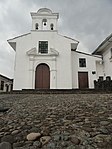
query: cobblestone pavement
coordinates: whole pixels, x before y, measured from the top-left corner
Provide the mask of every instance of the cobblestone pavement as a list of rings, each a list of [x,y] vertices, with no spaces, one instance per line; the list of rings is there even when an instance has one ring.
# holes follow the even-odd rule
[[[112,94],[48,94],[44,95],[32,94],[0,94],[0,106],[1,110],[4,107],[9,109],[8,111],[0,112],[0,149],[40,149],[38,148],[47,149],[112,149]]]

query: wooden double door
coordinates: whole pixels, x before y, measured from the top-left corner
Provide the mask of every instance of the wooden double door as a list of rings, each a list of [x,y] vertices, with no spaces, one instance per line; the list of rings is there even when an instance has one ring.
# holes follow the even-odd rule
[[[35,89],[50,89],[50,70],[48,65],[46,64],[41,64],[36,67],[35,76]]]
[[[78,72],[78,77],[79,85],[79,89],[87,89],[89,87],[88,78],[88,72]]]

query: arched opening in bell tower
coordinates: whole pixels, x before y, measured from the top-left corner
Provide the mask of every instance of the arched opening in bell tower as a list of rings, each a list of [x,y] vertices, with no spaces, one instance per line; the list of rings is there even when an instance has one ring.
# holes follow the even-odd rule
[[[35,25],[35,29],[38,30],[39,26],[37,22]]]
[[[43,31],[44,30],[48,29],[47,28],[47,19],[43,19],[42,22]]]
[[[53,22],[50,26],[51,30],[54,30],[54,27]]]

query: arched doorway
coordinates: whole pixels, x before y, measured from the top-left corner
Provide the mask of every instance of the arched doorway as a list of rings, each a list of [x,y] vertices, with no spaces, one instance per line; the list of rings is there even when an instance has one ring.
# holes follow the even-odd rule
[[[50,70],[48,65],[46,64],[41,64],[36,67],[35,76],[35,89],[49,89],[50,87]]]

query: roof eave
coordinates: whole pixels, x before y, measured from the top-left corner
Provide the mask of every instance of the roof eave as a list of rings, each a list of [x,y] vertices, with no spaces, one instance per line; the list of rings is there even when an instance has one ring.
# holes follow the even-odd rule
[[[24,36],[26,36],[32,33],[25,33],[27,34],[23,34],[19,36],[15,37],[11,39],[8,39],[7,41],[12,48],[16,51],[16,45],[17,39],[23,37]]]
[[[15,52],[16,50],[16,42],[12,42],[8,41],[9,45],[14,49]]]
[[[107,47],[110,42],[112,42],[112,34],[111,34],[100,44],[92,54],[98,54],[102,53],[102,50],[106,47]]]

